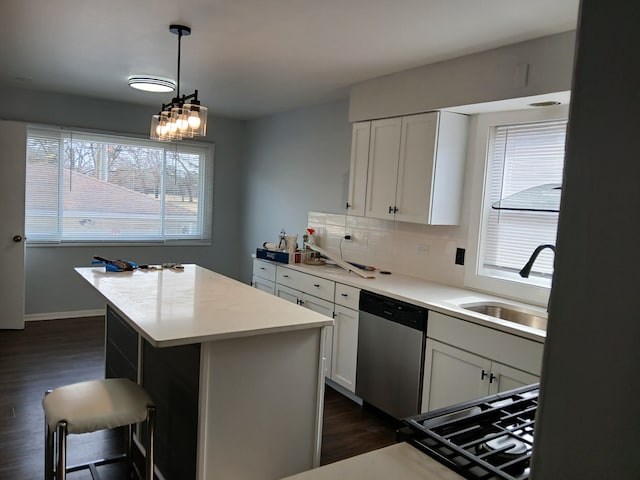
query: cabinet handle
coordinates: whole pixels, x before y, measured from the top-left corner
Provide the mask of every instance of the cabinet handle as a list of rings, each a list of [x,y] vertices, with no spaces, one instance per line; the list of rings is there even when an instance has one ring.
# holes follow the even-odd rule
[[[285,274],[281,275],[284,277],[282,278],[289,278],[289,275]]]
[[[483,379],[489,375],[483,368],[481,376],[481,380],[485,380]]]
[[[349,295],[345,293],[342,293],[341,296],[346,297]]]
[[[393,211],[393,213],[397,213],[399,210],[398,208],[394,206]]]
[[[263,270],[267,269],[264,267],[259,267],[259,269]]]
[[[302,300],[298,299],[297,298],[296,303],[299,305],[303,305],[304,303]]]
[[[336,318],[337,317],[337,313],[334,311],[332,314],[333,318]]]
[[[388,214],[389,212],[389,214],[393,213],[393,207],[391,206],[389,206]]]
[[[320,286],[320,284],[313,284],[314,287],[319,288]]]
[[[489,377],[489,382],[490,384],[494,382],[493,381],[497,378],[496,377],[492,372]]]
[[[351,204],[350,206],[349,202],[346,202],[346,209],[347,209],[351,208]]]

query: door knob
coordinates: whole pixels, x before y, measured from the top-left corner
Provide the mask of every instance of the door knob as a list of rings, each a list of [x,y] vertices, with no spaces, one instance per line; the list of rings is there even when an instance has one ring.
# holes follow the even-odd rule
[[[13,241],[16,242],[21,242],[23,239],[24,238],[20,235],[16,235],[13,237]]]

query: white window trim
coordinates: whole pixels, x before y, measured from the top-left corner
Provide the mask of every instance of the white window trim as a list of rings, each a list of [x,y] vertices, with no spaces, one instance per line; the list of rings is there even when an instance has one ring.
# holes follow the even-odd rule
[[[515,276],[499,279],[478,274],[478,261],[480,254],[481,229],[486,219],[485,210],[491,207],[485,200],[485,185],[487,170],[487,155],[489,147],[490,131],[492,127],[499,125],[555,120],[568,118],[569,107],[565,104],[560,106],[512,111],[480,114],[472,116],[469,140],[469,164],[471,168],[471,181],[470,216],[467,246],[467,257],[464,282],[465,287],[536,305],[547,306],[550,287],[534,279],[520,279]]]

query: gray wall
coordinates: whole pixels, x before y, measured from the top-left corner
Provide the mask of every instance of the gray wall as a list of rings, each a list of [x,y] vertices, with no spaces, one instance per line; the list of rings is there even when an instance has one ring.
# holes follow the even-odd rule
[[[556,265],[550,305],[548,333],[543,364],[541,398],[535,435],[533,460],[535,480],[612,479],[623,480],[640,478],[640,456],[637,451],[640,420],[638,412],[640,361],[640,316],[638,307],[637,234],[640,229],[640,204],[638,144],[640,98],[636,71],[640,71],[640,57],[637,50],[638,40],[637,30],[640,8],[636,2],[582,0],[568,133],[564,183],[558,232]]]
[[[350,161],[351,127],[347,119],[348,104],[346,100],[251,121],[248,126],[247,151],[244,193],[244,223],[241,279],[249,283],[251,276],[251,254],[265,241],[276,242],[280,231],[283,227],[288,234],[298,234],[299,242],[307,224],[307,211],[314,210],[335,213],[345,213]]]
[[[73,270],[75,266],[89,265],[93,255],[98,254],[110,258],[124,258],[141,263],[181,262],[196,263],[237,279],[240,273],[238,258],[240,249],[242,185],[241,178],[244,155],[245,122],[209,116],[207,141],[215,144],[213,218],[213,244],[209,246],[167,247],[160,246],[124,247],[26,247],[26,275],[25,314],[41,314],[102,308],[102,303]],[[131,134],[148,137],[150,118],[154,112],[152,108],[73,96],[5,88],[0,106],[0,115],[2,119]]]
[[[349,119],[355,121],[402,115],[444,108],[509,99],[570,90],[575,38],[575,31],[570,31],[428,65],[377,78],[357,84],[351,88]],[[523,70],[525,74],[516,74]]]

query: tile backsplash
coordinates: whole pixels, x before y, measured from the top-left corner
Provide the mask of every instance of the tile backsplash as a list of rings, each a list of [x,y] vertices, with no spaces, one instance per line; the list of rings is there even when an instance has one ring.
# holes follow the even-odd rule
[[[466,229],[456,226],[432,226],[363,217],[316,212],[308,212],[308,226],[316,230],[315,236],[316,242],[319,246],[342,257],[343,260],[374,266],[378,269],[461,287],[463,286],[465,266],[455,264],[456,248],[466,248]],[[352,240],[345,240],[344,235],[351,235]]]

